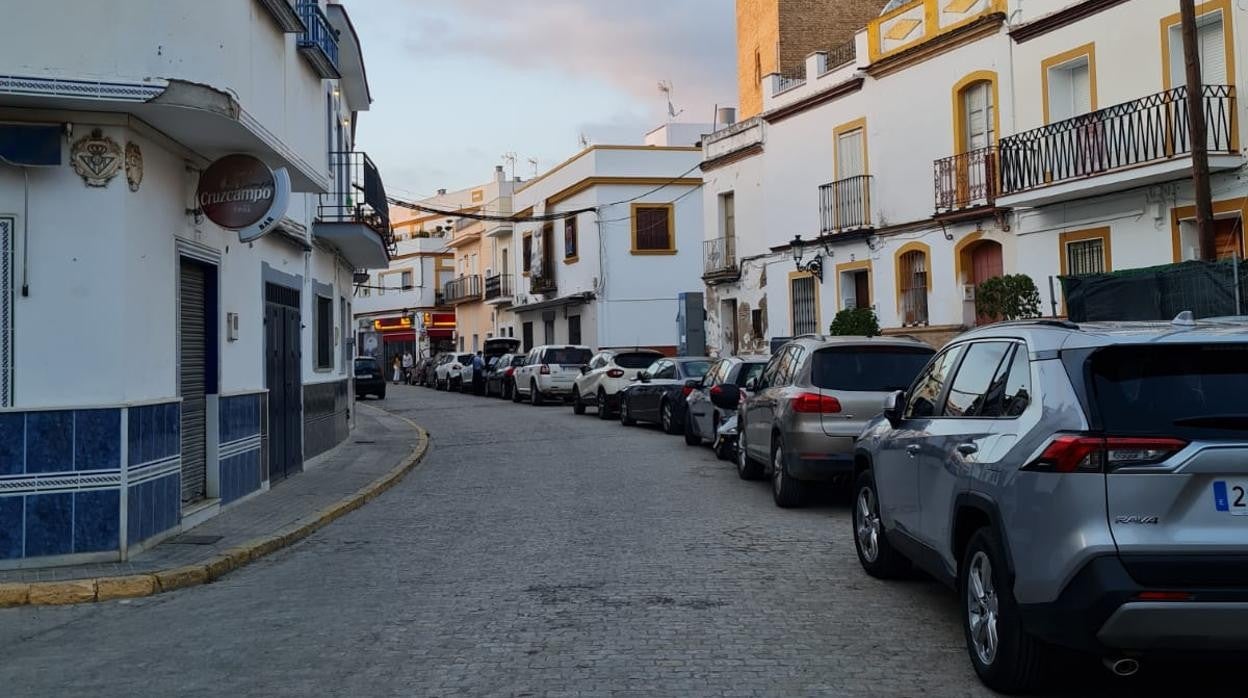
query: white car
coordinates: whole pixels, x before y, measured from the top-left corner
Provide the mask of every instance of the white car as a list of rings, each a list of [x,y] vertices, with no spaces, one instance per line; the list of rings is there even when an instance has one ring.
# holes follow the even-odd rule
[[[596,406],[599,419],[611,419],[619,408],[620,392],[636,379],[637,375],[663,356],[661,352],[648,349],[629,350],[604,350],[593,356],[588,365],[574,381],[572,400],[575,414],[584,414],[587,406]]]
[[[571,397],[576,377],[580,375],[582,367],[588,364],[593,353],[587,346],[561,345],[543,345],[532,349],[527,355],[524,365],[517,368],[514,374],[515,388],[512,401],[517,402],[527,398],[532,405],[539,405],[549,398],[567,399]]]
[[[435,369],[435,388],[439,390],[460,390],[463,383],[463,371],[466,365],[471,372],[473,353],[452,353],[445,356],[442,362]]]

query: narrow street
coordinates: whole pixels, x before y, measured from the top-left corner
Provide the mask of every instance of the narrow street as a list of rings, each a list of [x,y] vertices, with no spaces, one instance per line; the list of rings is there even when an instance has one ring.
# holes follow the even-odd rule
[[[885,584],[865,577],[854,558],[845,504],[833,495],[808,510],[782,511],[773,506],[766,484],[741,482],[730,465],[650,428],[626,428],[554,406],[539,408],[415,388],[394,388],[382,406],[428,427],[434,444],[425,462],[392,491],[287,550],[208,585],[134,601],[0,610],[0,681],[6,695],[352,695],[986,695],[967,663],[953,595],[929,580]],[[1099,671],[1073,684],[1103,695],[1105,680]]]

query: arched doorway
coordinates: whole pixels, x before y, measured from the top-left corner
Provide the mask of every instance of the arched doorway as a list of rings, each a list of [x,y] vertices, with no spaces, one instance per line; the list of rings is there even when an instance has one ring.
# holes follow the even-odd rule
[[[960,283],[967,286],[977,287],[986,280],[1004,275],[1002,247],[999,242],[981,237],[982,234],[977,232],[969,235],[958,244],[955,253],[957,264],[957,276]],[[968,299],[964,320],[969,323],[974,317],[974,324],[979,325],[994,322],[994,318],[980,316],[976,311],[973,302]]]

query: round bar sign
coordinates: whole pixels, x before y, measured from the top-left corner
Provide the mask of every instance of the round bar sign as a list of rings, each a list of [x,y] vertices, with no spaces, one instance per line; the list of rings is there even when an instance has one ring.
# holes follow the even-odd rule
[[[266,217],[274,206],[278,187],[274,174],[266,164],[253,156],[242,154],[231,154],[216,160],[200,175],[196,200],[199,207],[207,218],[221,227],[233,230],[248,228]]]

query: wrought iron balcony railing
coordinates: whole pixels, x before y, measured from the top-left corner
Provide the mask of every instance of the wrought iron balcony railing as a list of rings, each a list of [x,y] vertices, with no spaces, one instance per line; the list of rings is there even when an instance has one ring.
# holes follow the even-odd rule
[[[482,299],[482,281],[480,275],[469,275],[459,277],[443,284],[443,296],[446,303],[452,304]]]
[[[1113,106],[1001,139],[1000,146],[1001,190],[1006,195],[1191,154],[1187,87],[1181,86],[1133,101]],[[1207,146],[1210,154],[1234,154],[1235,90],[1231,85],[1205,85],[1202,89],[1202,102],[1207,123]]]
[[[513,278],[512,274],[500,274],[485,277],[485,300],[491,300],[509,298],[514,295]]]
[[[330,79],[337,79],[341,76],[338,70],[338,33],[331,25],[316,0],[298,0],[297,13],[305,28],[298,38],[297,46],[299,50],[309,61],[320,77]]]
[[[736,237],[725,237],[704,241],[704,275],[718,274],[737,270],[737,263],[735,245]]]
[[[821,228],[821,234],[825,235],[870,228],[872,226],[870,214],[870,190],[873,177],[869,175],[858,175],[819,186],[819,197]]]
[[[938,216],[977,208],[994,206],[999,190],[998,154],[996,147],[986,147],[934,161],[935,208]]]
[[[554,276],[537,275],[535,274],[530,277],[530,293],[546,295],[557,293],[557,285]]]
[[[376,166],[364,152],[339,151],[328,153],[332,177],[331,191],[319,196],[318,217],[321,221],[343,223],[351,222],[364,224],[374,229],[380,236],[392,255],[396,253],[395,241],[389,218],[389,208],[383,182]]]

